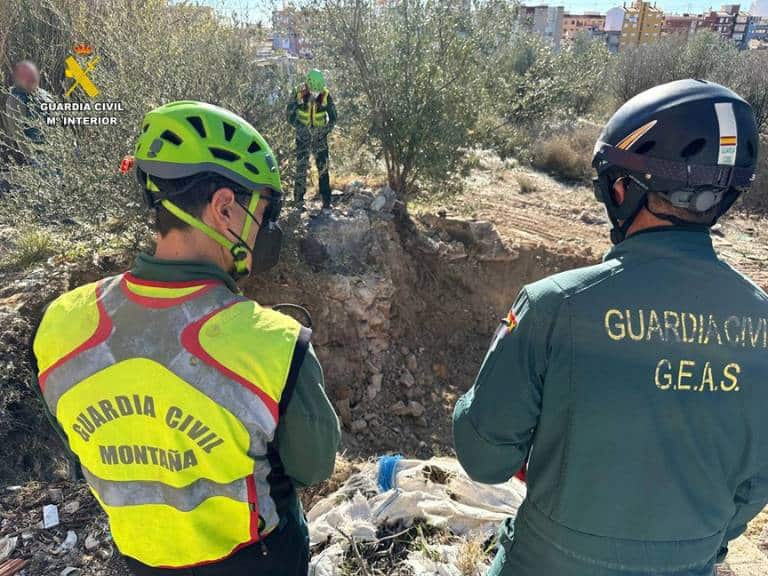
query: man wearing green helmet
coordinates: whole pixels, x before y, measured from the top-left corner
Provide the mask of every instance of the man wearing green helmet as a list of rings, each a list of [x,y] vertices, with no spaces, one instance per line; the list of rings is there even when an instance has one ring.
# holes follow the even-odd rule
[[[331,194],[328,161],[329,163],[328,136],[336,124],[337,116],[335,104],[326,86],[324,76],[320,70],[314,68],[308,72],[305,82],[297,87],[287,107],[287,115],[289,123],[296,128],[296,170],[294,190],[294,201],[303,210],[307,173],[310,153],[314,154],[319,177],[319,188],[324,208],[329,208],[331,203]]]
[[[157,247],[154,256],[139,254],[131,271],[84,286],[62,295],[48,306],[33,336],[33,361],[43,399],[64,440],[109,519],[112,537],[134,575],[306,575],[309,560],[308,533],[296,487],[318,483],[332,474],[340,434],[338,420],[325,393],[322,370],[309,341],[312,332],[293,319],[242,296],[234,279],[266,270],[277,264],[282,237],[278,221],[282,200],[280,176],[270,147],[256,129],[232,112],[205,103],[183,101],[162,106],[145,115],[135,153],[138,180],[149,205],[156,210]]]

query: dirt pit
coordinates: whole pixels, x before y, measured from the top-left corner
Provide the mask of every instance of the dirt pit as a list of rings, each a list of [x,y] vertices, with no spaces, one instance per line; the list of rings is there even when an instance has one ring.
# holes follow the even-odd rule
[[[559,251],[532,243],[513,246],[503,242],[490,222],[428,214],[412,218],[405,216],[389,188],[376,191],[362,189],[338,196],[334,212],[291,214],[285,227],[290,233],[279,269],[269,277],[250,279],[244,287],[247,294],[263,304],[296,303],[308,308],[313,318],[313,342],[324,369],[328,391],[344,426],[343,448],[349,457],[369,457],[392,451],[423,458],[451,452],[451,413],[457,397],[470,386],[480,366],[493,333],[523,285],[563,269],[595,262],[592,252]]]
[[[388,188],[373,190],[351,183],[346,193],[337,193],[333,212],[289,212],[285,223],[286,237],[280,265],[268,274],[248,279],[242,286],[245,293],[265,305],[291,302],[308,308],[313,318],[313,344],[323,366],[328,390],[344,426],[343,449],[349,458],[370,457],[391,451],[422,458],[451,452],[450,417],[456,398],[470,386],[480,366],[493,331],[524,284],[569,267],[592,263],[595,259],[590,249],[578,254],[571,247],[562,251],[536,243],[512,244],[501,239],[490,222],[432,214],[409,218]],[[58,440],[51,434],[32,388],[32,379],[27,366],[26,340],[43,305],[61,291],[129,267],[130,255],[103,258],[87,269],[50,262],[43,268],[5,278],[0,294],[0,315],[5,319],[0,336],[0,357],[5,398],[0,404],[2,422],[0,456],[7,464],[0,473],[0,481],[14,482],[54,478],[65,473]]]

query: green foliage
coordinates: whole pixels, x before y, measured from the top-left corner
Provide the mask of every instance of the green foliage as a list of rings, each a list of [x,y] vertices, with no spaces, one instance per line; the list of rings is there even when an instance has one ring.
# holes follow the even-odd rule
[[[538,36],[517,31],[509,40],[498,45],[492,59],[495,70],[486,76],[483,109],[487,111],[479,123],[478,132],[483,143],[493,148],[503,156],[514,155],[525,160],[530,160],[533,146],[542,134],[549,133],[576,117],[589,115],[604,104],[607,95],[603,87],[610,70],[610,55],[602,44],[585,36],[578,36],[573,43],[556,52]]]
[[[635,95],[656,85],[680,79],[693,78],[710,80],[727,85],[732,78],[739,53],[733,43],[710,31],[703,31],[696,34],[689,40],[676,35],[667,36],[654,43],[623,48],[618,55],[611,83],[612,91],[619,105]]]
[[[91,75],[102,94],[97,99],[121,102],[125,111],[117,113],[118,125],[105,127],[47,128],[47,146],[36,154],[37,165],[11,165],[6,178],[10,183],[10,191],[0,198],[0,223],[12,223],[21,218],[39,225],[79,224],[68,228],[72,236],[92,234],[112,219],[128,223],[147,220],[134,176],[121,176],[117,171],[122,156],[132,153],[141,119],[150,108],[175,100],[196,99],[226,107],[245,117],[265,135],[281,162],[281,169],[290,176],[292,164],[293,133],[284,116],[285,98],[296,81],[294,68],[287,59],[265,66],[254,59],[254,46],[268,39],[261,27],[216,15],[214,9],[159,0],[120,0],[23,0],[0,12],[0,30],[14,30],[14,36],[0,34],[0,59],[7,65],[23,56],[38,61],[43,72],[43,85],[58,100],[62,100],[63,63],[75,42],[86,41],[93,45],[100,60]]]
[[[737,60],[731,87],[741,96],[750,103],[755,113],[758,128],[765,132],[768,128],[768,52],[761,50],[750,50],[741,52]],[[766,154],[765,147],[762,147],[764,157]]]
[[[411,0],[382,4],[375,0],[328,0],[318,8],[318,24],[314,30],[324,50],[318,51],[319,58],[329,67],[343,92],[342,96],[354,102],[358,95],[364,102],[357,109],[362,116],[350,120],[363,123],[368,128],[367,139],[359,144],[370,146],[385,162],[390,185],[402,195],[408,195],[417,179],[441,181],[450,178],[458,168],[477,115],[472,95],[476,91],[478,74],[474,63],[477,57],[478,44],[473,33],[471,17],[458,3],[446,1]]]

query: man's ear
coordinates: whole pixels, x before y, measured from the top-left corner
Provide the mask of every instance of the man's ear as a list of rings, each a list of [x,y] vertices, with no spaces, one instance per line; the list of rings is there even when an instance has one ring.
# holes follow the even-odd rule
[[[227,187],[223,187],[215,190],[208,208],[208,217],[212,220],[208,223],[220,232],[225,232],[227,229],[232,227],[232,220],[234,216],[235,196],[233,190]]]
[[[626,190],[623,178],[618,178],[615,182],[613,186],[613,198],[616,205],[620,206],[624,203]]]

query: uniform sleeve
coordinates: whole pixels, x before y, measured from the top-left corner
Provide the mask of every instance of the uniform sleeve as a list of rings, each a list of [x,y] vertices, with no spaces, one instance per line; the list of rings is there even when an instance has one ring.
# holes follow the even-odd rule
[[[718,556],[718,561],[723,561],[727,553],[729,542],[737,538],[746,531],[747,525],[768,503],[768,465],[761,472],[739,486],[734,499],[736,511],[727,528],[722,548]]]
[[[288,102],[286,109],[286,117],[288,122],[291,126],[298,127],[297,114],[298,105],[296,99],[295,90]]]
[[[6,102],[6,107],[4,117],[4,122],[7,134],[18,151],[26,157],[29,152],[27,146],[26,139],[23,132],[24,126],[23,120],[26,114],[23,103],[13,94],[8,94]]]
[[[338,419],[325,391],[322,369],[310,344],[299,370],[297,380],[292,394],[281,417],[276,434],[276,446],[287,475],[300,487],[316,484],[330,477],[333,471],[341,433]]]
[[[329,93],[328,100],[327,108],[328,118],[328,123],[327,128],[329,133],[335,127],[337,120],[337,112],[335,104],[333,97]]]
[[[527,293],[523,289],[507,318],[498,329],[473,386],[457,403],[453,416],[453,432],[455,449],[460,462],[470,477],[476,481],[491,484],[507,481],[519,470],[527,458],[540,411],[546,347],[538,336],[539,319]]]

